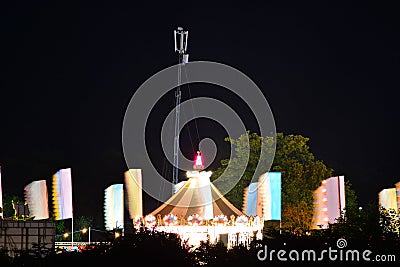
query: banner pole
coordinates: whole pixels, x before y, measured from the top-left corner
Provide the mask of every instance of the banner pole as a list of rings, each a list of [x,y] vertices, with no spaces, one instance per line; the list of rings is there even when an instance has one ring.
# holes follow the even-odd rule
[[[74,229],[73,224],[74,224],[73,219],[73,215],[71,218],[72,222],[71,229],[72,229],[71,233],[72,231],[71,236],[71,240],[72,250],[73,248],[73,244],[74,240],[73,242],[74,233]]]

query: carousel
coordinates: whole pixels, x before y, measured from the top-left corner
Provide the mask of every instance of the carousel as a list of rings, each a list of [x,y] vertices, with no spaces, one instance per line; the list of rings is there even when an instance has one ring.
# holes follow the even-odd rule
[[[195,247],[201,244],[201,242],[209,242],[214,244],[218,242],[222,242],[229,248],[238,245],[249,245],[252,239],[262,239],[263,220],[258,216],[247,216],[228,201],[210,181],[211,171],[205,171],[201,155],[198,151],[193,168],[194,170],[186,172],[187,180],[176,184],[176,192],[164,203],[152,212],[144,216],[138,216],[134,218],[134,226],[138,229],[142,227],[156,231],[178,234],[182,241],[191,247]]]
[[[159,207],[145,216],[133,216],[134,224],[135,228],[145,227],[156,231],[160,231],[178,234],[183,242],[187,242],[188,245],[195,246],[199,245],[202,241],[214,243],[221,241],[229,248],[239,244],[248,245],[253,238],[261,239],[264,221],[258,216],[248,216],[231,204],[210,181],[212,171],[205,171],[202,156],[199,152],[197,153],[192,170],[186,173],[187,180],[178,183],[178,159],[179,137],[179,125],[181,94],[180,89],[182,68],[188,61],[187,46],[188,32],[180,27],[174,31],[175,51],[179,54],[178,75],[178,84],[176,94],[174,153],[174,163],[175,169],[173,173],[172,181],[174,188],[172,196]]]

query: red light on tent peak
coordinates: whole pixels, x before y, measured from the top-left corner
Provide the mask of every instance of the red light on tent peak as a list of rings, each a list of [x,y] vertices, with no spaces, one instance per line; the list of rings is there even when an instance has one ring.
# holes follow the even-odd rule
[[[196,169],[200,169],[204,167],[202,166],[204,166],[202,157],[200,151],[197,151],[197,155],[196,155],[194,168]]]

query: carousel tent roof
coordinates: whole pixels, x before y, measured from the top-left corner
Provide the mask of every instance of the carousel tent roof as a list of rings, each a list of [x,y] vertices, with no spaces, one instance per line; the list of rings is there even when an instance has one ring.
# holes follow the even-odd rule
[[[238,209],[226,199],[214,185],[210,181],[211,172],[201,171],[202,172],[195,171],[191,172],[188,172],[188,179],[182,187],[163,204],[152,212],[150,213],[155,216],[159,215],[164,216],[171,213],[179,217],[182,216],[185,218],[194,214],[198,214],[205,219],[213,219],[215,216],[223,214],[230,218],[231,215],[238,216],[244,215],[244,213]]]

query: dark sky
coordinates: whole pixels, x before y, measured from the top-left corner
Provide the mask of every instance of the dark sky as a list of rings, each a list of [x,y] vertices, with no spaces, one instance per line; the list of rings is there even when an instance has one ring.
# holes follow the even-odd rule
[[[174,5],[157,8],[153,6],[110,6],[82,7],[57,4],[36,5],[19,2],[14,6],[1,6],[0,11],[0,115],[0,164],[2,168],[3,194],[23,195],[23,186],[34,180],[46,179],[50,190],[52,176],[59,168],[72,167],[75,215],[93,216],[101,225],[104,188],[114,183],[122,183],[126,166],[123,155],[121,141],[123,117],[127,106],[136,89],[147,79],[164,68],[176,64],[178,59],[173,46],[173,30],[181,26],[189,31],[188,51],[191,61],[205,60],[223,63],[238,69],[250,77],[264,93],[274,114],[277,131],[286,134],[299,134],[309,137],[312,152],[334,170],[335,175],[344,175],[353,185],[361,204],[376,200],[378,192],[400,180],[398,171],[400,142],[398,136],[399,114],[398,106],[400,38],[398,8],[381,2],[334,4],[309,4],[280,1],[258,6],[189,6],[181,9]],[[210,122],[198,120],[199,137],[214,136],[216,142],[223,143],[224,131]],[[163,99],[164,104],[157,106],[161,118],[174,106],[173,92]],[[192,96],[211,95],[214,90],[193,86]],[[183,150],[189,151],[188,133],[182,133]],[[193,123],[187,127],[193,138],[196,134]],[[219,158],[226,156],[226,151],[222,148],[218,153]],[[240,107],[234,100],[221,98],[227,102]],[[252,131],[256,126],[249,119],[248,126]],[[153,149],[156,161],[161,153]],[[145,204],[145,211],[150,211],[153,206]],[[152,127],[156,127],[160,120],[155,120]],[[190,97],[184,92],[182,98]]]

